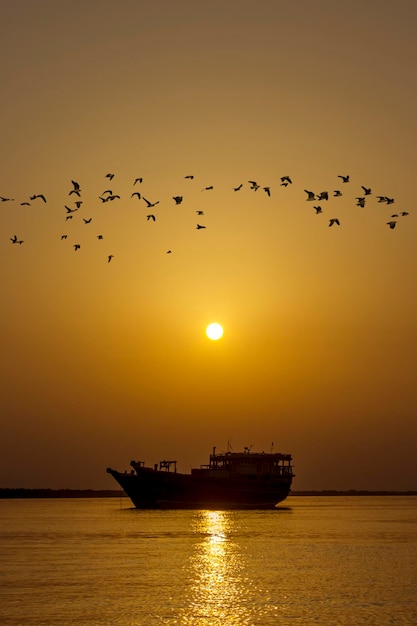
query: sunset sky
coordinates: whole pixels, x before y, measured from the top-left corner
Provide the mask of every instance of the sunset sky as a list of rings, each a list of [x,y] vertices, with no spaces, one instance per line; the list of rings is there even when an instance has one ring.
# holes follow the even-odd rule
[[[417,207],[415,196],[417,153],[417,4],[407,0],[319,1],[175,0],[2,0],[0,51],[2,99],[0,197],[0,236],[1,316],[0,477],[1,487],[117,488],[105,468],[127,469],[132,458],[152,464],[162,459],[177,459],[180,471],[207,462],[211,449],[241,448],[292,453],[295,467],[294,489],[417,489]],[[223,324],[224,336],[212,342],[204,334],[208,322]],[[306,190],[329,193],[329,200],[307,201]],[[120,198],[105,202],[98,197],[107,189]],[[357,205],[365,186],[371,190],[363,207]],[[71,193],[73,180],[80,184],[80,198]],[[292,184],[281,186],[282,176],[290,176]],[[142,197],[158,204],[149,209]]]

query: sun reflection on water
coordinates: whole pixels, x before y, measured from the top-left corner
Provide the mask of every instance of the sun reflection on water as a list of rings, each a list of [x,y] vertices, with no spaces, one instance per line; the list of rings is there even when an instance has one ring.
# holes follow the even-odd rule
[[[196,545],[190,560],[191,573],[193,580],[190,597],[189,610],[182,617],[182,624],[193,624],[197,623],[201,625],[226,624],[242,624],[246,623],[242,613],[242,597],[245,593],[245,586],[243,574],[244,566],[244,561],[241,549],[237,543],[232,540],[235,528],[235,521],[232,513],[224,511],[200,511],[196,517],[194,531],[201,539]]]

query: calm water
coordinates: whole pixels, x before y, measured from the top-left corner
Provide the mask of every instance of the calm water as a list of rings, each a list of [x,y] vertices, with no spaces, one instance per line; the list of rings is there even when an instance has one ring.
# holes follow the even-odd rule
[[[98,625],[149,626],[158,624],[181,625],[284,625],[289,624],[354,625],[417,624],[417,497],[292,497],[278,511],[258,512],[211,512],[207,511],[143,512],[131,509],[128,499],[0,500],[0,622],[1,626],[30,625]]]

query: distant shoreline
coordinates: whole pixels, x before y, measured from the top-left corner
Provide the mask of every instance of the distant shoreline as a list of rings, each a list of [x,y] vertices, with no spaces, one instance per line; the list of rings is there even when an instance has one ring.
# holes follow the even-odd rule
[[[121,490],[104,490],[82,489],[39,489],[17,488],[0,488],[0,499],[61,498],[94,498],[129,497]],[[375,490],[371,491],[363,490],[301,490],[299,491],[291,491],[289,496],[417,496],[417,491],[409,491]]]

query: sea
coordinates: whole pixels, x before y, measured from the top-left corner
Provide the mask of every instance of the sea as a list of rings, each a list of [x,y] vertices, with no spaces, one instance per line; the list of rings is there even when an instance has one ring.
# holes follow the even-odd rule
[[[417,624],[417,496],[302,496],[292,495],[274,511],[136,511],[127,498],[67,498],[0,500],[0,626],[72,626],[93,625],[150,626],[162,624],[175,626],[280,625],[386,625]]]

